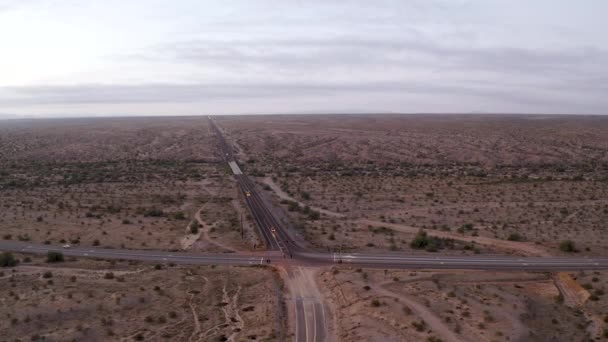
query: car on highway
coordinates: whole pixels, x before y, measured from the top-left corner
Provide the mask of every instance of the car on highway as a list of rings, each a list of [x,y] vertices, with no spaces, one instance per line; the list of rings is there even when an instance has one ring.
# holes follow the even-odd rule
[[[70,244],[66,244],[61,247],[65,249],[71,248],[71,245]]]

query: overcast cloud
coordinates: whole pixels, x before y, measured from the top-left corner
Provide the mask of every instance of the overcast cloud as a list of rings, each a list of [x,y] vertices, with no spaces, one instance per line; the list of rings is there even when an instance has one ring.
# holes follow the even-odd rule
[[[415,112],[459,112],[608,114],[608,35],[608,24],[603,16],[608,12],[608,3],[601,1],[406,1],[346,1],[333,3],[321,1],[102,1],[0,0],[0,113],[43,116],[64,115],[165,115],[221,113]]]

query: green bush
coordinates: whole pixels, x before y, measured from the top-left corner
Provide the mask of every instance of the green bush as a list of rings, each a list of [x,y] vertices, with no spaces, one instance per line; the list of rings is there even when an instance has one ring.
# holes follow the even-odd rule
[[[4,252],[0,254],[0,267],[12,267],[17,265],[17,261],[14,257],[12,253],[8,252]]]
[[[575,252],[576,252],[576,250],[574,242],[570,240],[565,240],[560,243],[559,248],[561,251],[570,253]]]
[[[64,260],[64,258],[63,253],[54,251],[49,251],[47,254],[47,263],[63,262]]]
[[[429,244],[429,239],[426,232],[425,231],[421,229],[417,234],[410,244],[411,248],[417,249],[421,249],[426,248]]]

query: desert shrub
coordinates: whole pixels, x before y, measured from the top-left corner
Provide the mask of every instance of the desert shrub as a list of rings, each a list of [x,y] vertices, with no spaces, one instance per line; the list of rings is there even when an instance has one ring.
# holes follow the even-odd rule
[[[565,240],[559,243],[559,249],[564,252],[570,252],[568,253],[576,252],[576,250],[574,242],[571,240]]]
[[[12,253],[8,252],[4,252],[0,254],[0,267],[12,267],[17,265],[17,261],[14,257]]]
[[[302,190],[301,195],[304,200],[310,200],[311,198],[310,193],[306,192],[307,191],[303,191]]]
[[[373,307],[379,307],[380,305],[380,301],[377,299],[375,299],[371,301],[372,308]]]
[[[163,210],[156,208],[149,208],[144,212],[144,216],[147,217],[161,217],[165,216],[165,214]]]
[[[54,251],[49,251],[47,254],[47,263],[63,262],[64,261],[64,257],[63,253]]]
[[[435,252],[439,249],[448,248],[454,248],[454,239],[439,238],[435,237],[430,237],[425,231],[421,229],[410,243],[410,247],[414,249],[424,249],[429,252]]]
[[[43,273],[42,277],[45,278],[52,278],[53,276],[52,272],[51,271],[47,271]]]
[[[473,224],[469,223],[465,223],[467,224],[464,224],[456,230],[458,231],[456,232],[463,234],[468,231],[472,231],[474,227]]]
[[[520,234],[516,233],[512,233],[508,236],[507,240],[512,241],[522,241],[523,239],[523,238]]]
[[[113,272],[108,272],[104,274],[104,279],[114,279],[114,275]]]
[[[176,212],[175,212],[171,215],[173,219],[178,220],[185,220],[186,218],[184,212],[180,211]]]
[[[199,223],[197,221],[193,221],[190,225],[190,232],[193,234],[197,234],[199,230]]]
[[[426,322],[422,320],[419,322],[412,322],[412,326],[414,327],[416,331],[421,332],[425,330],[426,328]]]

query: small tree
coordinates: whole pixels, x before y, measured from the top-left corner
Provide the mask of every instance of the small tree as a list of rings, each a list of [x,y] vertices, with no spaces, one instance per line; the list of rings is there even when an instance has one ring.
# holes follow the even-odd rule
[[[417,249],[421,249],[426,248],[429,244],[429,240],[427,234],[424,230],[421,229],[417,234],[410,244],[411,248]]]
[[[576,252],[576,250],[574,242],[571,240],[565,240],[560,243],[559,248],[561,251],[570,253],[575,252]]]
[[[63,253],[54,251],[49,251],[47,254],[47,263],[63,262],[64,260],[64,258]]]
[[[12,253],[8,252],[3,252],[0,256],[0,267],[12,267],[17,265],[17,261],[14,257]]]

